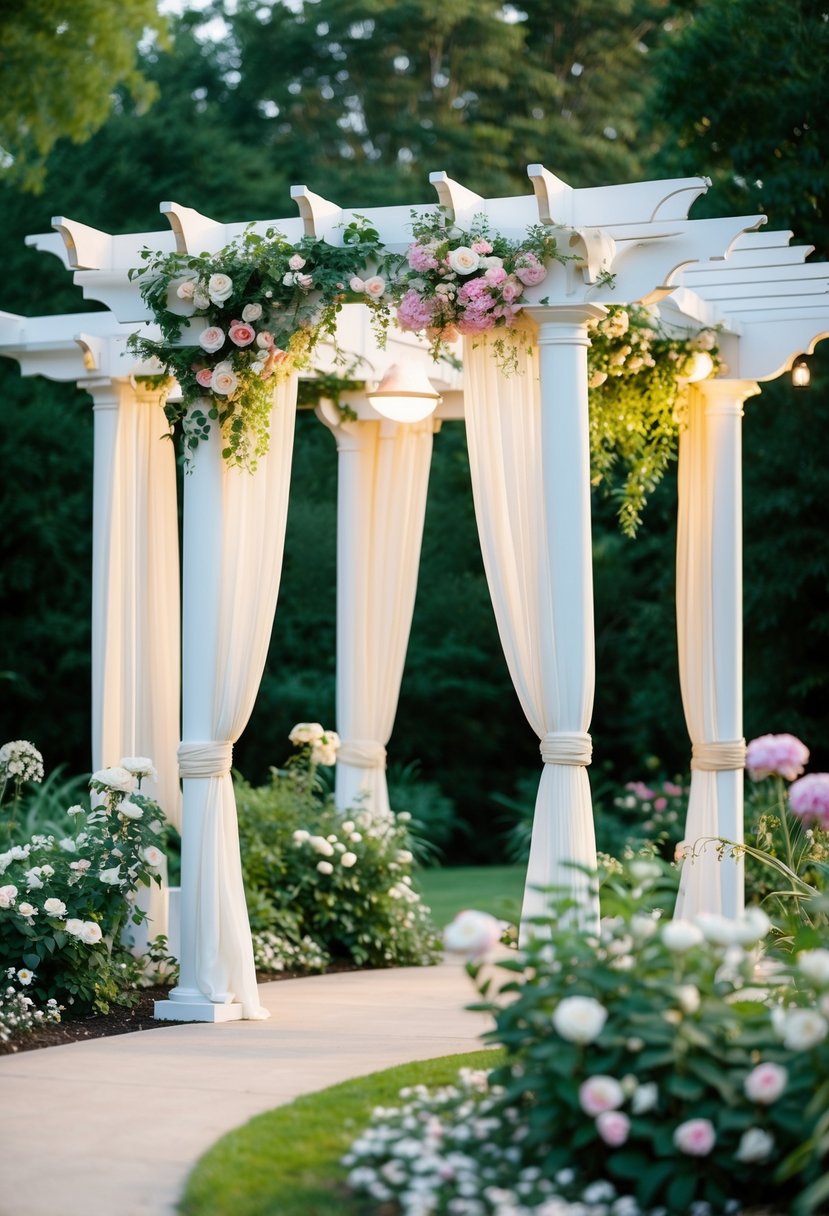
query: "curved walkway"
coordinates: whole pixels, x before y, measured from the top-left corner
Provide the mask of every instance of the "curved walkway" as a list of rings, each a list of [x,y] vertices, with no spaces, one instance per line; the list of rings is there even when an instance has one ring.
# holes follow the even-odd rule
[[[406,1062],[478,1049],[489,1018],[463,1009],[476,995],[461,962],[448,961],[436,967],[336,974],[262,985],[260,995],[271,1013],[270,1021],[182,1025],[0,1057],[0,1216],[170,1216],[192,1165],[217,1138],[257,1114],[329,1085]]]

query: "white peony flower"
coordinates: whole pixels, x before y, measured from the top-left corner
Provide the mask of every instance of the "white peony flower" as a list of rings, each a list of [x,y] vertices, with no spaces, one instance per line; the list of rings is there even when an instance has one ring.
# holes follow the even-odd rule
[[[771,1155],[775,1145],[774,1137],[764,1130],[756,1127],[745,1130],[735,1154],[736,1160],[745,1163],[763,1162]]]
[[[207,291],[211,301],[215,304],[219,305],[223,303],[232,295],[233,289],[233,281],[227,274],[221,273],[216,273],[211,276],[207,285]]]
[[[93,773],[90,779],[90,785],[95,784],[102,785],[112,790],[122,792],[130,792],[135,789],[136,781],[132,773],[122,766],[116,766],[103,769]]]
[[[607,1009],[595,998],[582,996],[565,997],[559,1004],[552,1015],[552,1023],[559,1036],[569,1041],[584,1044],[594,1041],[602,1031],[608,1015]]]
[[[829,986],[829,950],[822,948],[801,951],[797,957],[797,966],[803,976],[818,987]]]
[[[64,902],[57,898],[49,898],[44,903],[44,910],[49,916],[56,917],[64,917],[66,913],[66,906]]]
[[[475,958],[486,954],[499,942],[501,935],[501,927],[499,922],[490,914],[474,910],[464,910],[457,914],[454,919],[444,930],[444,944],[447,950],[459,953]]]
[[[675,920],[668,923],[662,928],[661,937],[664,945],[673,953],[683,953],[700,944],[704,939],[702,930],[696,924],[683,920]]]
[[[771,922],[767,914],[760,908],[756,906],[751,906],[744,911],[743,915],[736,924],[736,940],[738,944],[745,946],[751,946],[765,938],[771,929]]]
[[[459,247],[449,252],[447,259],[449,266],[455,273],[467,275],[472,273],[480,267],[480,255],[464,245]]]
[[[816,1010],[804,1008],[786,1010],[783,1026],[783,1044],[787,1049],[795,1051],[808,1050],[824,1040],[829,1032],[829,1023]]]
[[[701,930],[705,940],[713,944],[727,946],[739,943],[739,933],[738,922],[716,913],[702,912],[695,917],[694,923]]]
[[[137,820],[143,817],[143,809],[140,805],[129,798],[125,798],[118,808],[118,813],[124,817],[133,820]]]

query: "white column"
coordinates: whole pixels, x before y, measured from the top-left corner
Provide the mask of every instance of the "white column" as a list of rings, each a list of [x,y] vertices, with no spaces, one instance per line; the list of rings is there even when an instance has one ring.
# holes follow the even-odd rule
[[[720,861],[714,844],[697,844],[710,837],[723,838],[738,844],[743,842],[743,799],[744,753],[742,701],[742,501],[741,424],[744,400],[760,390],[752,381],[710,380],[694,386],[690,391],[688,428],[681,438],[679,479],[680,493],[677,564],[677,607],[680,674],[686,718],[693,746],[691,788],[684,844],[697,854],[683,863],[676,917],[688,918],[702,911],[738,918],[744,908],[744,870],[742,860],[727,855]]]

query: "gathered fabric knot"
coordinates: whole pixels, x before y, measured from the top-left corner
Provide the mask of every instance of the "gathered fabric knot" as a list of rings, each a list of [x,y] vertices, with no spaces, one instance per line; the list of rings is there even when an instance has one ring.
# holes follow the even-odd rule
[[[378,741],[366,739],[342,740],[337,751],[337,763],[344,763],[352,766],[366,769],[385,768],[387,753],[385,746]]]
[[[181,742],[178,749],[179,774],[183,778],[220,778],[230,773],[232,766],[233,746],[231,741],[194,742]]]
[[[738,770],[744,768],[746,755],[746,742],[744,738],[737,740],[693,743],[691,766],[692,770],[715,771]]]
[[[571,766],[589,766],[592,761],[592,738],[587,732],[548,732],[540,741],[540,752],[544,763]]]

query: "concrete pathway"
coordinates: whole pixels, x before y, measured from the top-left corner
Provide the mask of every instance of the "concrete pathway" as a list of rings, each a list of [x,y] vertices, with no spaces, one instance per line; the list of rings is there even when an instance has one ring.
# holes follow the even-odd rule
[[[346,973],[267,984],[259,988],[263,1003],[271,1012],[270,1021],[176,1026],[0,1057],[0,1216],[171,1216],[191,1166],[221,1135],[262,1112],[338,1082],[402,1063],[481,1048],[479,1036],[489,1025],[487,1017],[463,1009],[476,995],[462,964],[451,961],[436,967]]]

